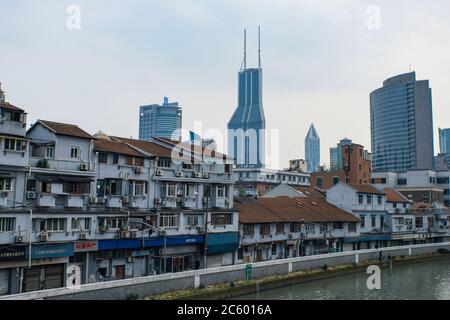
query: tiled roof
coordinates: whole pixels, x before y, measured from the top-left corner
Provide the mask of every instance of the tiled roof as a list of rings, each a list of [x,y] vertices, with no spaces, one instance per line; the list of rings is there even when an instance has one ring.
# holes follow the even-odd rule
[[[75,125],[62,123],[54,122],[43,120],[38,120],[37,123],[40,123],[52,131],[57,134],[76,137],[80,138],[91,139],[96,139],[88,133],[77,126]]]
[[[328,222],[359,222],[361,220],[353,215],[334,206],[326,201],[323,197],[299,198],[280,197],[278,198],[272,198],[250,199],[246,201],[239,201],[239,199],[235,202],[235,206],[239,214],[239,218],[242,223],[297,222],[317,223]]]
[[[145,157],[145,155],[144,155],[128,145],[126,143],[115,141],[103,139],[96,139],[95,142],[94,146],[94,150],[100,152],[107,152],[126,155],[136,157]]]
[[[4,109],[14,111],[24,112],[24,110],[13,105],[7,102],[1,102],[0,105],[1,108]]]
[[[212,157],[213,158],[217,158],[224,159],[224,157],[227,159],[231,160],[232,158],[231,157],[218,152],[213,150],[209,148],[205,148],[201,146],[197,145],[194,145],[193,148],[194,149],[194,153],[201,154],[199,155],[204,154]],[[184,149],[189,151],[192,150],[192,145],[186,142],[184,142],[176,141],[160,137],[154,137],[155,140],[161,140],[159,141],[165,142],[172,145],[173,146],[178,146],[183,148]]]
[[[394,189],[390,188],[386,188],[382,190],[387,194],[387,200],[388,202],[397,203],[404,203],[413,202],[407,198],[399,192]]]
[[[326,192],[321,190],[317,188],[306,187],[298,186],[293,186],[294,189],[303,193],[305,196],[310,197],[324,197],[326,196]]]
[[[357,190],[357,192],[361,193],[372,194],[382,195],[386,195],[386,193],[369,184],[352,184],[348,183],[349,186]]]
[[[172,157],[172,153],[171,149],[164,147],[152,142],[132,139],[119,137],[110,137],[113,139],[117,141],[121,141],[141,150],[144,152],[156,157],[170,158]]]

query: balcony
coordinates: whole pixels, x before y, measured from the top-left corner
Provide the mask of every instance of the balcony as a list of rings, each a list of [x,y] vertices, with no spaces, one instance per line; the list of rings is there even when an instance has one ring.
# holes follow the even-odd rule
[[[147,202],[146,197],[140,196],[135,196],[131,198],[130,205],[131,208],[141,209],[146,208]]]
[[[82,195],[68,195],[65,200],[65,207],[72,208],[82,208],[84,204],[84,196]]]
[[[0,133],[3,134],[8,134],[18,136],[25,136],[26,134],[26,125],[24,122],[8,120],[0,120]]]
[[[184,199],[183,206],[187,208],[194,209],[198,208],[197,207],[197,199],[194,197],[187,197],[185,198]]]
[[[6,207],[8,205],[7,201],[8,197],[8,193],[4,192],[6,193],[1,193],[0,196],[0,207]]]
[[[227,203],[226,198],[218,198],[216,197],[212,199],[212,207],[223,208],[227,208]]]
[[[42,193],[38,198],[37,196],[36,205],[38,207],[55,207],[55,195],[53,194],[48,194]]]

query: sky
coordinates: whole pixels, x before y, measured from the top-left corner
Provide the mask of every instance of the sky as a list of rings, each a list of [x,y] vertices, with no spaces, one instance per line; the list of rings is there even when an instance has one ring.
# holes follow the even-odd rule
[[[183,110],[183,127],[191,131],[200,120],[204,136],[211,130],[221,130],[225,135],[226,126],[237,105],[237,76],[243,57],[243,29],[247,27],[249,67],[257,65],[257,31],[260,24],[262,33],[263,101],[268,130],[279,131],[279,168],[287,167],[290,158],[304,158],[304,139],[312,122],[321,137],[321,162],[329,164],[329,149],[345,136],[370,149],[370,92],[380,87],[386,78],[415,69],[418,79],[429,79],[433,92],[433,107],[435,134],[435,154],[438,150],[438,127],[450,127],[450,44],[449,0],[422,1],[416,0],[246,0],[70,0],[0,0],[0,79],[8,101],[25,109],[29,114],[29,124],[42,119],[76,124],[92,134],[100,130],[112,135],[138,138],[139,106],[162,102],[164,96],[179,102]],[[79,9],[79,28],[73,26],[74,11],[67,10],[74,5]]]

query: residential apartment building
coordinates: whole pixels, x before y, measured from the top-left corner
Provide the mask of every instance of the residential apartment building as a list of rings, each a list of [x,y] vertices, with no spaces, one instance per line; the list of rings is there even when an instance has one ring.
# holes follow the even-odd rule
[[[344,139],[337,145],[336,152],[337,162],[332,166],[336,167],[336,171],[330,170],[332,171],[315,172],[311,174],[311,186],[326,190],[340,182],[355,184],[366,184],[371,182],[371,154],[360,145],[352,143],[352,141],[348,139]]]
[[[182,110],[178,102],[173,102],[169,103],[169,100],[166,96],[162,105],[157,104],[142,106],[140,108],[139,131],[139,139],[148,141],[153,137],[160,137],[177,140],[181,140],[182,116]]]
[[[373,172],[401,172],[413,170],[432,170],[434,166],[433,120],[432,113],[432,95],[428,80],[417,81],[415,71],[390,78],[383,83],[383,87],[376,90],[370,94],[371,114],[371,134],[373,158]]]
[[[234,171],[234,177],[236,181],[235,192],[235,196],[262,196],[277,186],[283,183],[292,186],[305,187],[309,187],[310,183],[310,179],[309,174],[295,171],[264,169],[254,169],[236,168]]]
[[[191,146],[161,138],[145,141],[110,136],[100,133],[93,136],[75,125],[39,120],[34,123],[25,135],[26,124],[24,111],[5,103],[4,120],[0,125],[2,131],[2,146],[10,146],[14,137],[14,150],[2,152],[4,160],[0,159],[0,173],[4,187],[6,200],[0,208],[0,295],[54,288],[64,286],[74,270],[80,277],[80,283],[89,283],[233,264],[238,246],[238,215],[233,206],[234,177],[233,172],[233,160],[217,152],[198,146]],[[19,114],[7,120],[9,111]],[[21,136],[16,130],[21,127]]]
[[[265,261],[333,252],[352,250],[352,245],[348,245],[348,241],[358,237],[360,220],[354,216],[330,204],[322,197],[308,197],[298,192],[297,197],[293,196],[269,197],[264,197],[260,199],[246,198],[237,199],[235,205],[239,212],[240,226],[240,247],[237,253],[237,262],[245,263]]]

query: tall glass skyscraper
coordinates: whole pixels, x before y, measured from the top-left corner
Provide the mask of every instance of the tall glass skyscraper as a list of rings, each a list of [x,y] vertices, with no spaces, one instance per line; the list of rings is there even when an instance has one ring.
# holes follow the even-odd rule
[[[396,172],[411,170],[433,169],[434,165],[433,125],[432,112],[432,94],[428,80],[416,81],[415,71],[390,78],[384,82],[383,87],[376,90],[370,94],[371,114],[372,166],[373,172],[383,172],[387,171]]]
[[[228,153],[234,157],[237,168],[261,168],[265,167],[265,136],[266,124],[262,101],[262,74],[261,61],[259,57],[259,67],[247,69],[246,62],[246,51],[245,53],[243,65],[238,75],[238,105],[228,124]]]
[[[440,153],[442,154],[446,154],[450,155],[450,129],[443,129],[439,128],[439,135]]]
[[[320,138],[313,124],[312,124],[305,139],[305,152],[307,165],[308,173],[317,172],[319,168],[320,164]]]
[[[139,134],[139,139],[148,141],[153,137],[160,137],[175,140],[181,140],[182,115],[182,111],[177,102],[169,103],[168,98],[165,97],[162,105],[155,104],[153,105],[141,106],[140,109]]]

